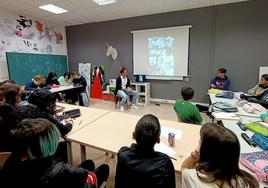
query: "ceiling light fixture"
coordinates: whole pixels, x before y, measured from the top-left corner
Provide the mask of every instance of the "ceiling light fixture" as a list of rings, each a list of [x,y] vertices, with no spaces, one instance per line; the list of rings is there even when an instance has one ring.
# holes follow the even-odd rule
[[[93,1],[99,5],[108,5],[109,4],[116,3],[116,0],[91,0]]]
[[[61,14],[69,11],[67,10],[66,10],[60,7],[56,6],[52,4],[48,4],[40,6],[39,7],[39,8],[56,14]]]

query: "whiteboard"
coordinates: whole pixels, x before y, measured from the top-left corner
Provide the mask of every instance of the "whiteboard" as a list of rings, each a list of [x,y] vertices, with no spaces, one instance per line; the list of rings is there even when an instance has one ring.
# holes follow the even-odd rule
[[[266,74],[268,74],[268,67],[260,67],[259,70],[259,78],[261,78],[261,75]]]

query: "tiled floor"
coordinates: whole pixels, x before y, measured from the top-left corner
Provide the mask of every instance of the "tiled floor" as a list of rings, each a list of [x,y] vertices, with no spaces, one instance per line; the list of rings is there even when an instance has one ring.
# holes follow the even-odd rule
[[[120,113],[125,113],[137,115],[152,114],[156,116],[160,119],[163,119],[173,121],[177,121],[177,117],[173,109],[173,105],[171,104],[161,104],[151,103],[150,105],[145,107],[141,105],[139,109],[130,109]],[[106,156],[104,152],[101,152],[92,148],[87,148],[87,159],[91,159],[95,162],[97,166],[103,163],[107,163],[110,167],[110,173],[106,188],[113,188],[114,186],[114,180],[116,165],[116,157],[112,159],[110,155]],[[112,102],[100,100],[91,100],[91,107],[111,110],[120,112],[119,108],[115,109],[114,103]],[[73,150],[74,165],[78,165],[80,162],[80,148],[78,144],[72,144]],[[176,175],[176,187],[181,187],[180,175]],[[206,122],[210,122],[210,120],[206,115],[202,114],[203,118]]]

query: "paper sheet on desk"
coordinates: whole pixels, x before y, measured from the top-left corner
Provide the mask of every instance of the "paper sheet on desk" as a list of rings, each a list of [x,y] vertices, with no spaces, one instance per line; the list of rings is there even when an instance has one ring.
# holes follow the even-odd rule
[[[161,136],[166,137],[168,138],[168,134],[171,132],[175,134],[175,139],[180,140],[182,135],[182,131],[177,129],[170,128],[162,126],[161,129]]]
[[[159,144],[156,144],[154,148],[156,152],[157,151],[163,153],[169,156],[170,157],[174,157],[174,156],[176,153],[176,151],[174,150],[169,146],[165,144],[160,142]]]

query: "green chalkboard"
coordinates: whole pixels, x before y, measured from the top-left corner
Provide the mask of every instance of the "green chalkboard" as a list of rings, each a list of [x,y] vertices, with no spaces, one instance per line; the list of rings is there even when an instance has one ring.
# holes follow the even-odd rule
[[[62,75],[66,72],[68,71],[68,69],[67,56],[63,55],[55,55],[43,54],[23,53],[7,52],[6,55],[9,74],[9,78],[19,84],[25,85],[28,82],[36,75],[42,74],[41,75],[47,76],[49,72],[56,72],[58,76],[58,77]]]

